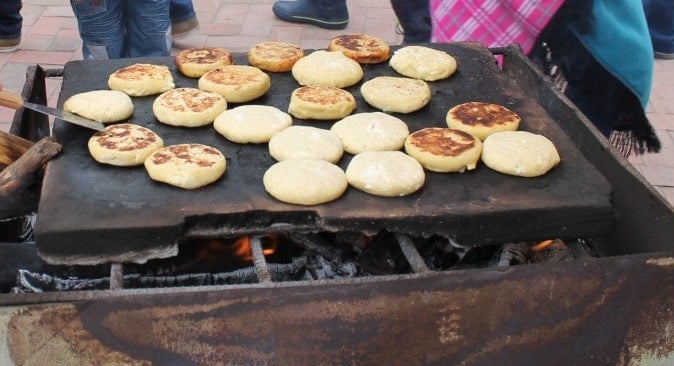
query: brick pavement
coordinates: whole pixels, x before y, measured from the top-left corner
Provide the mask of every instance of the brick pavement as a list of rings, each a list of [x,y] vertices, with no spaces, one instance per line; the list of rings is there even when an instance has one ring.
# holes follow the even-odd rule
[[[187,40],[194,45],[223,46],[235,52],[246,51],[251,45],[264,40],[277,40],[295,43],[304,48],[324,48],[331,37],[340,33],[366,33],[378,36],[393,44],[399,44],[403,37],[395,33],[395,17],[388,1],[372,0],[348,0],[351,17],[349,25],[344,31],[330,31],[310,26],[296,25],[280,21],[273,16],[270,8],[275,0],[193,0],[201,25],[199,32]],[[25,70],[28,65],[40,64],[43,68],[60,68],[68,61],[81,59],[81,45],[74,16],[67,0],[24,0],[22,12],[24,19],[21,49],[15,53],[0,54],[0,81],[7,90],[19,92],[25,81]],[[647,113],[663,145],[661,153],[636,156],[629,159],[636,169],[670,201],[674,204],[674,61],[656,60],[653,89]],[[60,88],[60,79],[47,79],[48,101],[49,105],[55,106]],[[0,130],[8,131],[14,111],[0,107]]]

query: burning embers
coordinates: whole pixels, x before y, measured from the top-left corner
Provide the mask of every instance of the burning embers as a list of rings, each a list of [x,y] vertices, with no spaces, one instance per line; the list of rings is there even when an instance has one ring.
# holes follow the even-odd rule
[[[101,265],[73,275],[78,269],[55,267],[55,271],[49,274],[40,274],[20,269],[14,292],[34,292],[128,288],[149,288],[243,284],[342,279],[387,275],[398,275],[453,270],[508,266],[530,263],[567,260],[590,255],[589,247],[581,240],[566,243],[558,239],[534,243],[510,243],[499,246],[480,247],[476,246],[467,247],[458,245],[443,237],[413,238],[406,235],[383,232],[374,236],[367,236],[361,233],[323,233],[305,234],[273,234],[265,236],[246,236],[230,239],[203,239],[182,243],[178,257],[150,261],[143,265],[134,264],[114,265],[109,277],[105,275],[106,266]],[[97,277],[86,277],[92,273],[104,273]]]
[[[201,268],[208,272],[213,272],[225,270],[229,268],[239,268],[249,266],[253,263],[253,254],[250,236],[245,236],[232,240],[221,240],[213,239],[195,243],[194,250],[195,251],[194,260],[191,264],[195,268],[191,271]],[[267,236],[260,238],[260,244],[265,257],[273,256],[276,251],[278,239],[278,235]]]

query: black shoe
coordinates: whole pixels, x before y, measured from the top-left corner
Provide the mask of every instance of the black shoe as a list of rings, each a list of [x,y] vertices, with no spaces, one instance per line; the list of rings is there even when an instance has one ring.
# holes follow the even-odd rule
[[[661,52],[655,51],[654,54],[655,58],[658,59],[669,60],[674,59],[674,53],[670,52]]]
[[[11,52],[18,50],[21,40],[21,35],[19,35],[15,37],[5,38],[0,38],[0,53],[4,53]]]
[[[291,22],[312,24],[322,28],[331,29],[343,29],[347,26],[349,18],[348,10],[346,4],[334,5],[333,0],[326,1],[324,0],[299,0],[295,1],[277,1],[272,8],[273,13],[280,19]]]

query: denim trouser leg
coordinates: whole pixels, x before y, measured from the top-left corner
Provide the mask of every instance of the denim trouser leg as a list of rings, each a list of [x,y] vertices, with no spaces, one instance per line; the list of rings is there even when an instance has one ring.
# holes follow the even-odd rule
[[[391,4],[396,15],[404,31],[404,43],[430,42],[431,37],[431,23],[429,1],[425,0],[391,0]]]
[[[674,53],[674,0],[643,0],[644,8],[646,15],[654,50],[657,52],[668,53]]]
[[[82,51],[84,60],[94,60],[113,59],[126,57],[125,30],[124,26],[125,20],[123,9],[124,0],[70,0],[71,6],[77,19],[79,32],[83,42]]]
[[[0,38],[15,38],[21,35],[22,18],[20,11],[22,5],[21,0],[0,0]]]
[[[71,5],[78,21],[80,35],[83,41],[83,59],[88,60],[111,59],[130,57],[157,56],[168,56],[170,51],[169,24],[168,10],[169,6],[169,0],[71,0]]]
[[[169,10],[169,0],[126,0],[127,57],[169,56],[171,48]]]
[[[185,21],[196,17],[196,13],[193,6],[192,0],[170,0],[170,22],[175,23]]]

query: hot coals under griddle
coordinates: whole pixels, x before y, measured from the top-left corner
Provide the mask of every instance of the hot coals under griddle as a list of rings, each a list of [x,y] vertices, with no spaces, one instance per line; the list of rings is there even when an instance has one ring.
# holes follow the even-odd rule
[[[197,239],[181,243],[178,256],[166,259],[151,260],[144,264],[123,264],[87,266],[48,266],[39,271],[23,268],[17,268],[16,281],[10,290],[16,293],[93,290],[180,287],[289,282],[295,281],[346,280],[377,276],[403,275],[429,272],[501,267],[531,263],[571,260],[594,255],[592,249],[583,240],[565,241],[554,239],[537,242],[508,243],[496,246],[464,246],[439,236],[424,238],[386,232],[371,236],[354,232],[321,232],[305,234],[276,234],[220,239]]]

